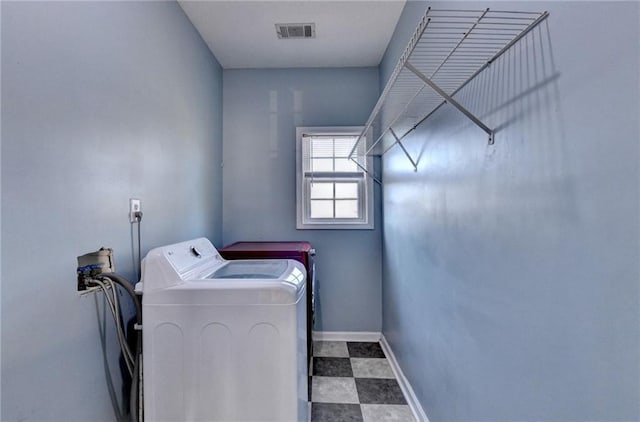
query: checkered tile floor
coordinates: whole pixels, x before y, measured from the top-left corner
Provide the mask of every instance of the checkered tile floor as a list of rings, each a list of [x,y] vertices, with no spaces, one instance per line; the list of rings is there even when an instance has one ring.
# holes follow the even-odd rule
[[[313,359],[310,382],[312,402],[311,411],[311,422],[409,422],[415,420],[379,343],[355,342],[313,342]]]

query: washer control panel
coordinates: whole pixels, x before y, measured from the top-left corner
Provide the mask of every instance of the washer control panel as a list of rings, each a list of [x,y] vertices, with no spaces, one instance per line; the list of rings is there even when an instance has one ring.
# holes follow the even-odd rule
[[[216,249],[207,238],[199,238],[194,240],[171,245],[165,247],[164,254],[167,260],[178,274],[182,276],[187,272],[191,271],[200,265],[206,265],[208,268],[211,264],[210,261],[217,258],[222,261]]]

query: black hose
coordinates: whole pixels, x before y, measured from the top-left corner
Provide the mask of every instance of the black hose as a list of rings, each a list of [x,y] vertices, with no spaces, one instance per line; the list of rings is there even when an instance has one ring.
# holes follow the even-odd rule
[[[139,393],[140,385],[139,387],[140,375],[140,357],[142,354],[142,342],[141,333],[139,330],[137,334],[136,349],[136,357],[134,365],[134,372],[131,384],[130,393],[129,409],[132,422],[142,421],[142,418],[138,418],[138,413],[140,406]]]
[[[138,260],[137,264],[138,274],[138,280],[139,282],[142,278],[142,272],[141,274],[142,269],[141,264],[142,266],[141,247],[141,219],[142,214],[143,213],[139,212],[140,216],[139,215],[140,220],[138,220],[137,229],[138,251]]]

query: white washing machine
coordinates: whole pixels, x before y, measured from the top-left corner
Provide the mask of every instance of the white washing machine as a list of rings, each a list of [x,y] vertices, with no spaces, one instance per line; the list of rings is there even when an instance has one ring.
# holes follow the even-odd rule
[[[142,262],[142,278],[135,288],[142,292],[143,324],[143,379],[145,420],[149,422],[162,421],[306,421],[308,417],[306,349],[306,311],[305,268],[294,260],[224,260],[206,237],[153,249]]]

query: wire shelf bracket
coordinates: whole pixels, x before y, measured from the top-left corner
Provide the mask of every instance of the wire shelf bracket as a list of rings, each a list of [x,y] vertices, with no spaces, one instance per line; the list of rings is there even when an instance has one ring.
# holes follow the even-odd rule
[[[382,185],[382,183],[380,179],[376,177],[374,173],[368,170],[357,161],[357,159],[350,157],[349,159],[355,163],[357,167],[358,167],[365,172],[364,173],[368,175],[370,177],[376,182],[380,185]]]
[[[548,12],[536,12],[483,9],[478,10],[448,9],[433,9],[429,6],[397,64],[348,157],[353,157],[362,141],[368,144],[359,155],[383,155],[398,144],[417,172],[418,164],[411,156],[401,141],[444,105],[449,104],[453,106],[488,135],[488,144],[494,144],[494,130],[454,98],[457,93],[536,26],[548,17]],[[369,143],[365,135],[374,125],[380,129],[379,137]]]
[[[478,118],[449,95],[430,79],[428,78],[410,63],[406,61],[405,67],[415,74],[441,96],[445,101],[449,103],[461,112],[475,124],[488,134],[489,138],[488,144],[491,145],[494,143],[494,131],[486,125]],[[411,163],[416,167],[415,163]],[[397,139],[396,135],[393,136]]]
[[[392,135],[396,140],[395,144],[396,143],[399,145],[409,161],[410,161],[416,172],[417,172],[417,164],[412,158],[402,143],[400,138],[395,133],[392,128],[389,128],[389,130]]]

